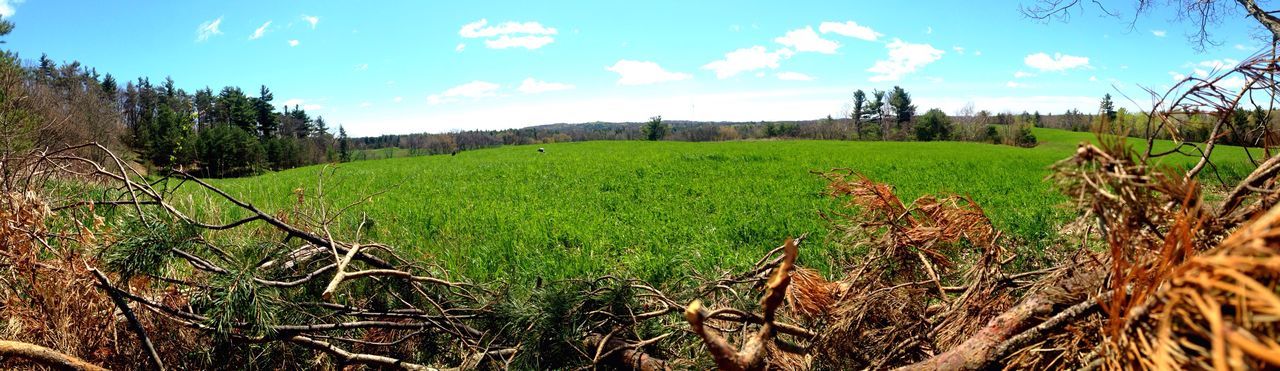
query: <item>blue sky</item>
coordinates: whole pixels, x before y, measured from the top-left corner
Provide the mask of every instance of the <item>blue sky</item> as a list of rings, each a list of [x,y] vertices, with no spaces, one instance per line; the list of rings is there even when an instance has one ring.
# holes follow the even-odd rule
[[[4,46],[31,60],[43,53],[58,61],[76,60],[125,80],[145,76],[157,81],[171,75],[184,90],[235,85],[253,93],[261,83],[273,89],[277,104],[298,104],[357,135],[507,128],[559,122],[640,121],[657,114],[669,119],[750,121],[808,119],[842,114],[853,89],[888,89],[897,84],[910,91],[921,109],[941,108],[951,114],[967,103],[995,112],[1094,110],[1101,95],[1122,92],[1144,105],[1150,101],[1140,87],[1167,88],[1177,75],[1200,74],[1245,58],[1262,48],[1253,21],[1237,13],[1210,29],[1219,45],[1198,54],[1185,37],[1192,25],[1173,21],[1176,15],[1164,8],[1138,18],[1134,26],[1087,7],[1068,22],[1043,23],[1021,17],[1017,1],[809,2],[702,1],[390,2],[385,3],[273,1],[144,1],[0,0],[0,13],[18,24]],[[1127,0],[1114,8],[1127,15],[1133,2]]]

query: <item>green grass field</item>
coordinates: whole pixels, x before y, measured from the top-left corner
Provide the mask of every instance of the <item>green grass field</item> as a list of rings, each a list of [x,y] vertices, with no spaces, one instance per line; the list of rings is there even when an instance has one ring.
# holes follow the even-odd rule
[[[1092,134],[1037,129],[1041,145],[1031,149],[963,142],[748,141],[701,143],[673,142],[592,142],[503,147],[442,156],[398,158],[342,164],[324,181],[328,200],[342,205],[374,191],[390,189],[358,210],[375,222],[369,237],[441,264],[453,277],[482,282],[527,282],[536,278],[555,279],[616,274],[661,283],[690,276],[742,270],[788,237],[810,232],[813,237],[802,249],[801,264],[826,271],[851,253],[826,240],[828,228],[817,213],[837,206],[822,194],[826,182],[809,171],[848,167],[893,186],[906,201],[927,193],[952,193],[970,196],[986,210],[996,226],[1027,246],[1042,246],[1052,242],[1058,226],[1074,217],[1068,202],[1045,181],[1048,165],[1071,155],[1079,142],[1093,139]],[[294,204],[293,189],[303,188],[313,195],[322,167],[306,167],[251,178],[219,180],[214,183],[268,211],[287,210]],[[1219,163],[1244,163],[1242,150],[1223,147],[1215,158]],[[199,214],[213,217],[225,204],[189,201]],[[359,216],[352,212],[338,228],[349,238]],[[243,214],[233,212],[217,216],[227,220]],[[1236,165],[1223,173],[1235,174],[1245,167]],[[188,194],[191,200],[209,200],[205,195]]]

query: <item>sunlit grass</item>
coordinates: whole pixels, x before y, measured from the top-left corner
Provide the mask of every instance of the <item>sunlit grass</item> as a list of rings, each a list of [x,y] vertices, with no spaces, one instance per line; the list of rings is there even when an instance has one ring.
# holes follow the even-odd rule
[[[1026,148],[963,142],[748,141],[703,143],[667,142],[591,142],[517,146],[462,152],[454,156],[422,156],[341,164],[325,181],[326,197],[335,204],[347,203],[379,190],[391,189],[357,211],[366,213],[373,224],[367,236],[436,262],[458,277],[481,282],[514,282],[618,274],[661,283],[688,276],[692,271],[707,274],[744,269],[786,238],[809,232],[812,237],[802,250],[801,264],[827,271],[849,253],[825,238],[828,228],[817,212],[836,208],[836,202],[823,196],[825,181],[809,172],[848,167],[892,186],[905,201],[929,193],[954,193],[973,197],[1000,229],[1023,245],[1035,247],[1051,243],[1058,227],[1074,217],[1068,201],[1044,180],[1052,163],[1070,156],[1080,141],[1092,140],[1092,134],[1037,129],[1041,146]],[[216,181],[231,193],[271,211],[290,209],[295,201],[293,190],[301,187],[314,196],[320,167],[301,168],[250,178]],[[1244,156],[1239,148],[1223,148],[1215,158],[1231,173],[1244,169]],[[350,237],[360,215],[352,213],[337,228]],[[214,211],[203,205],[199,213],[229,219],[244,213]],[[1186,166],[1188,158],[1166,160],[1170,164]]]

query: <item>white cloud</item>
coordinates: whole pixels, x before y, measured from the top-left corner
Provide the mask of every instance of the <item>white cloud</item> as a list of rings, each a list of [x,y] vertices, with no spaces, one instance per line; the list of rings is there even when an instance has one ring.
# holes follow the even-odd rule
[[[368,63],[364,63],[362,64],[356,65],[355,68],[356,71],[364,71],[368,70],[369,66],[369,64]]]
[[[931,26],[927,26],[926,30],[926,34],[932,34],[933,32],[933,28]]]
[[[301,18],[305,21],[310,25],[311,29],[315,29],[319,21],[319,17],[315,16],[302,15]]]
[[[546,27],[537,22],[525,22],[521,23],[513,22],[506,22],[493,26],[487,26],[487,19],[482,19],[478,21],[464,25],[459,31],[459,35],[465,38],[487,38],[501,35],[518,34],[543,35],[554,35],[558,33],[555,28]]]
[[[1245,81],[1244,77],[1237,75],[1233,75],[1231,76],[1220,80],[1216,83],[1220,87],[1231,90],[1236,90],[1241,89],[1245,85]]]
[[[0,0],[0,17],[7,18],[12,17],[16,13],[16,9],[17,5],[22,4],[25,0]]]
[[[982,55],[982,51],[978,50],[980,51],[976,51],[972,54],[975,56],[980,56]]]
[[[397,96],[398,97],[394,97],[392,101],[395,103],[400,103],[403,101],[403,97]]]
[[[300,107],[305,110],[312,111],[321,110],[325,107],[319,104],[313,103],[309,103],[305,100],[300,98],[291,98],[283,102],[284,106],[292,107],[296,106]]]
[[[506,22],[492,26],[488,25],[487,19],[483,19],[464,25],[459,31],[459,35],[464,38],[486,38],[485,45],[490,48],[497,49],[502,49],[514,47],[521,47],[532,50],[554,42],[552,35],[558,34],[557,29],[544,26],[538,22]],[[461,51],[461,47],[456,50]]]
[[[1235,44],[1234,47],[1237,50],[1244,51],[1248,51],[1254,48],[1241,44]]]
[[[1152,30],[1151,32],[1154,36],[1159,37],[1165,37],[1168,33],[1164,30]]]
[[[517,89],[520,93],[533,94],[546,92],[559,91],[573,89],[573,85],[562,83],[556,83],[541,81],[531,78],[526,78]]]
[[[888,58],[877,62],[866,71],[877,74],[869,79],[873,82],[894,81],[899,79],[904,75],[911,73],[924,66],[940,59],[944,52],[928,44],[916,44],[904,42],[899,39],[895,39],[886,46],[888,50]]]
[[[1192,64],[1190,63],[1184,65],[1192,69],[1192,75],[1201,78],[1207,78],[1211,73],[1222,72],[1233,68],[1240,63],[1238,60],[1227,58],[1221,59],[1207,60]]]
[[[1240,63],[1239,61],[1234,59],[1228,58],[1223,59],[1211,60],[1202,61],[1196,64],[1198,66],[1208,68],[1212,70],[1222,70],[1229,69],[1233,68]]]
[[[294,39],[292,40],[288,40],[288,43],[290,47],[295,47],[299,45],[299,40]]]
[[[1098,81],[1098,78],[1095,76],[1090,76],[1089,80],[1090,82],[1094,82]]]
[[[1177,82],[1181,82],[1183,80],[1187,78],[1187,76],[1181,73],[1171,71],[1167,73],[1171,76],[1171,77],[1173,81]]]
[[[780,72],[776,74],[776,75],[779,80],[790,81],[810,81],[814,79],[810,76],[802,73],[796,72]]]
[[[783,36],[776,38],[775,41],[781,44],[792,48],[799,52],[816,52],[826,54],[834,54],[841,44],[834,41],[821,38],[809,25],[807,27],[790,31]]]
[[[1063,71],[1076,68],[1089,67],[1089,58],[1055,53],[1052,57],[1045,53],[1040,53],[1032,54],[1025,57],[1024,61],[1026,65],[1044,72]]]
[[[851,20],[843,23],[835,22],[824,22],[819,25],[819,31],[822,33],[834,33],[845,36],[870,41],[875,41],[884,34],[876,32],[869,27],[859,25]]]
[[[374,105],[370,102],[366,102],[368,101],[364,102],[361,102],[359,105],[360,108],[367,108],[372,106]]]
[[[963,55],[965,52],[965,48],[960,46],[953,46],[953,51],[954,51],[958,54]]]
[[[251,40],[255,40],[260,38],[265,35],[266,32],[272,21],[267,21],[261,26],[255,30],[253,34],[248,38]]]
[[[1006,82],[1006,86],[1010,88],[1017,88],[1026,87],[1026,85],[1024,84],[1013,81]]]
[[[428,95],[427,102],[432,105],[456,101],[460,98],[469,98],[474,99],[486,97],[496,96],[499,89],[500,85],[494,83],[477,80],[451,88],[439,94]]]
[[[196,42],[202,42],[214,36],[222,34],[219,28],[222,20],[222,16],[212,21],[207,21],[201,24],[197,29],[197,35]]]
[[[1021,78],[1034,77],[1035,75],[1036,74],[1025,72],[1020,70],[1018,71],[1017,71],[1013,74],[1014,78]]]
[[[789,58],[793,53],[790,49],[784,48],[770,53],[762,46],[754,46],[749,48],[743,48],[725,54],[724,59],[714,61],[702,66],[702,69],[713,70],[716,74],[717,78],[722,79],[728,78],[743,72],[752,71],[767,68],[774,69],[778,68],[780,59]]]
[[[461,52],[465,49],[466,45],[465,43],[460,43],[455,47],[455,51],[457,52]]]
[[[686,80],[692,78],[691,74],[676,72],[671,72],[664,69],[656,63],[647,61],[618,60],[613,66],[606,67],[606,70],[617,73],[620,77],[616,84],[623,85],[644,85],[670,81]]]
[[[532,50],[540,48],[555,41],[552,37],[546,36],[521,36],[513,37],[506,35],[501,35],[496,39],[484,40],[486,46],[492,49],[503,49],[515,47],[521,47]]]

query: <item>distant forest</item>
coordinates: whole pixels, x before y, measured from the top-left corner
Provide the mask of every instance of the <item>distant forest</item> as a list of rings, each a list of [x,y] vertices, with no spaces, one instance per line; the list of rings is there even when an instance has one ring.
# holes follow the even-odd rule
[[[926,141],[937,140],[971,141],[1034,147],[1033,126],[1086,132],[1102,126],[1113,132],[1142,135],[1149,121],[1144,113],[1115,109],[1109,95],[1103,97],[1095,114],[1072,110],[1058,114],[977,111],[971,104],[950,115],[934,108],[920,115],[906,90],[896,86],[887,91],[855,91],[842,117],[780,122],[700,122],[667,120],[655,116],[646,122],[557,124],[502,130],[480,130],[348,138],[342,125],[335,129],[320,116],[313,116],[300,107],[276,106],[270,88],[261,85],[254,94],[230,85],[216,91],[207,87],[191,93],[177,87],[170,77],[156,84],[145,77],[123,82],[76,62],[57,64],[44,54],[36,61],[23,63],[9,52],[0,57],[0,101],[17,113],[0,118],[0,154],[93,141],[132,154],[127,160],[157,172],[179,169],[208,177],[234,177],[315,164],[411,155],[447,154],[498,146],[598,140],[639,140],[710,141],[784,139]],[[1265,140],[1257,122],[1271,122],[1270,109],[1236,110],[1222,144],[1255,144]],[[1184,126],[1178,134],[1185,140],[1198,141],[1209,135],[1211,118],[1205,118]],[[1195,118],[1203,114],[1187,113]]]

